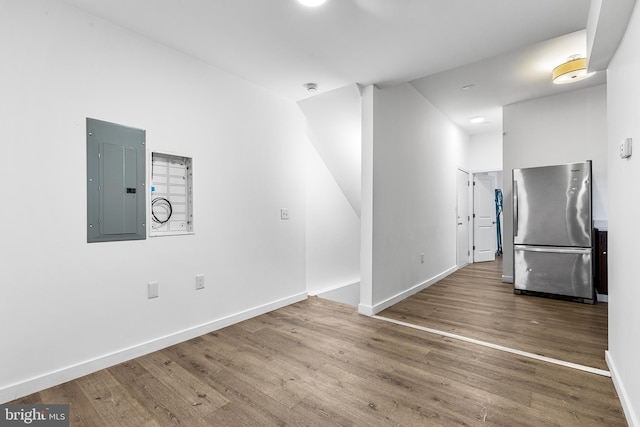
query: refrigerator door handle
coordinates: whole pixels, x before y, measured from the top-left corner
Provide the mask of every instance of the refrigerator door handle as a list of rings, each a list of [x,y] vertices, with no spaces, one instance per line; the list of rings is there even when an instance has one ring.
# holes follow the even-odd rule
[[[513,182],[513,225],[514,223],[513,237],[518,236],[518,189],[517,182],[515,179]]]
[[[513,249],[517,251],[532,252],[553,253],[564,254],[589,254],[592,252],[592,248],[564,247],[539,247],[523,246],[516,245]]]

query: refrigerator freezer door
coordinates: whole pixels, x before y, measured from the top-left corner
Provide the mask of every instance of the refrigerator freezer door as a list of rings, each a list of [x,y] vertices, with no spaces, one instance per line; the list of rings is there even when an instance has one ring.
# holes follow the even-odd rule
[[[514,263],[515,269],[514,286],[516,290],[540,292],[587,299],[592,299],[594,291],[592,261],[592,248],[557,248],[522,246],[515,245],[514,250]]]
[[[557,246],[592,247],[591,188],[591,162],[513,170],[513,198],[514,244]]]

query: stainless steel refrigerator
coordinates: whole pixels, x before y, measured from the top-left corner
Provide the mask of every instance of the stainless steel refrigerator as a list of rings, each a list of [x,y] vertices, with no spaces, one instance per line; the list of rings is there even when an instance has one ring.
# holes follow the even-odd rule
[[[513,199],[514,293],[557,295],[588,303],[595,303],[593,263],[592,190],[591,160],[586,162],[552,166],[517,169],[513,170]]]

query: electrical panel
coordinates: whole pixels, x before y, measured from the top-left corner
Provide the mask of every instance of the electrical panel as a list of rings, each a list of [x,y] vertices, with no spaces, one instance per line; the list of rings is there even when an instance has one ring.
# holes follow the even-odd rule
[[[152,178],[150,204],[150,236],[161,236],[193,233],[194,229],[193,214],[193,173],[192,158],[165,153],[153,152],[151,157],[152,171]]]
[[[87,118],[86,122],[87,136],[87,239],[88,243],[109,241],[138,240],[146,238],[145,169],[145,131],[108,122]]]

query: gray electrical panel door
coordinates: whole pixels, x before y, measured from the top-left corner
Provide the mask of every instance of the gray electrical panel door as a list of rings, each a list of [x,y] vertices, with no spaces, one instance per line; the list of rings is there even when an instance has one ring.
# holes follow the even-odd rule
[[[87,117],[87,242],[131,240],[146,239],[145,210],[145,131],[94,119]]]

